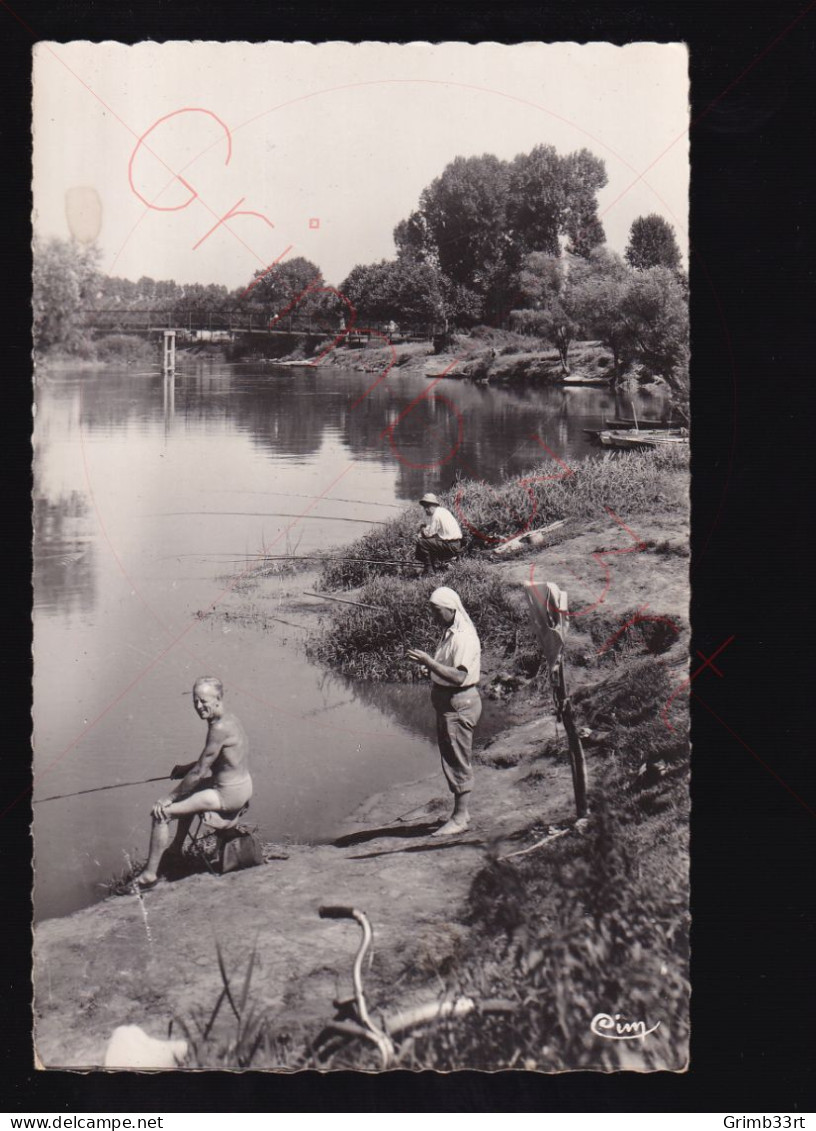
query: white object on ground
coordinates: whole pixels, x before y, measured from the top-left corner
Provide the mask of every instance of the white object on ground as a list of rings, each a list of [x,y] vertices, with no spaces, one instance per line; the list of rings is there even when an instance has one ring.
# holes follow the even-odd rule
[[[187,1040],[164,1040],[151,1037],[136,1025],[118,1026],[114,1031],[106,1048],[104,1066],[114,1068],[177,1068],[187,1051]]]

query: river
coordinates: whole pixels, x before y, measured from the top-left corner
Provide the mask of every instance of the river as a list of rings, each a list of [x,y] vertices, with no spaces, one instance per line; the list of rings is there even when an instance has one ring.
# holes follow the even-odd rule
[[[35,799],[157,776],[200,753],[205,731],[192,709],[190,690],[196,675],[218,674],[253,743],[253,818],[267,840],[326,840],[362,799],[396,782],[418,779],[438,766],[425,687],[356,688],[306,661],[301,632],[282,623],[265,632],[196,616],[215,602],[235,573],[258,551],[312,553],[349,541],[427,490],[446,489],[460,473],[493,482],[527,469],[549,449],[564,462],[576,462],[592,452],[583,430],[631,407],[604,388],[501,390],[448,379],[433,389],[449,400],[416,400],[430,388],[426,379],[395,370],[379,385],[370,373],[206,361],[183,368],[169,381],[155,371],[62,371],[39,379],[36,392],[34,521],[35,525]],[[104,881],[146,850],[150,806],[167,788],[158,783],[35,804],[35,917],[64,915],[104,896]],[[663,412],[662,399],[639,393],[634,406],[646,418]],[[501,723],[495,710],[487,712],[481,740]]]

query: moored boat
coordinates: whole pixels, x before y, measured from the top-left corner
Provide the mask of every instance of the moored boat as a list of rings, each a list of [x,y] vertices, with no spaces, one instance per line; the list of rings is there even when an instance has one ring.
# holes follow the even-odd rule
[[[605,424],[607,429],[626,429],[633,428],[661,430],[680,430],[683,426],[682,421],[678,420],[671,421],[661,420],[653,420],[645,419],[639,420],[632,418],[621,417],[621,418],[606,419]]]
[[[606,430],[598,432],[598,439],[602,446],[620,449],[635,449],[674,445],[685,445],[689,443],[687,429],[679,429],[672,431],[649,429],[631,430]]]

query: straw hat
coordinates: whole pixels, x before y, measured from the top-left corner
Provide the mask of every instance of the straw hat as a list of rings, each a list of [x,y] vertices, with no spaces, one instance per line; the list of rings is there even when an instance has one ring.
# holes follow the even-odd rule
[[[440,501],[436,495],[432,493],[425,493],[419,501],[420,504],[430,504],[438,506],[441,505]]]

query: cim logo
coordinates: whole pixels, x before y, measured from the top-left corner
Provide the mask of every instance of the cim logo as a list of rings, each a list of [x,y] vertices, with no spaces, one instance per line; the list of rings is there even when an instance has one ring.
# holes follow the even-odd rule
[[[605,1013],[598,1013],[593,1018],[590,1024],[591,1031],[596,1035],[605,1039],[620,1040],[629,1040],[643,1038],[654,1032],[659,1026],[659,1020],[653,1027],[647,1028],[645,1021],[623,1021],[621,1014],[610,1015]]]

